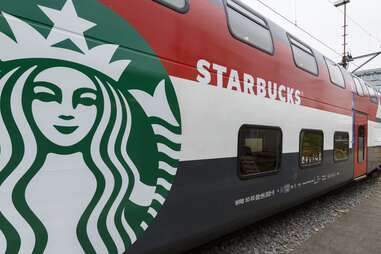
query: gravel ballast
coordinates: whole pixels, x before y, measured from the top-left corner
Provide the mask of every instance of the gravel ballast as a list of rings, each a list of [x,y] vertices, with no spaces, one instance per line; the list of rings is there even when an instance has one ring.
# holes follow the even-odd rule
[[[327,225],[332,223],[355,207],[359,205],[362,200],[370,198],[376,192],[381,191],[381,173],[374,173],[371,177],[359,182],[355,182],[333,192],[276,216],[253,225],[229,236],[225,238],[193,251],[187,254],[282,254],[289,253],[306,241],[315,233],[324,229]]]

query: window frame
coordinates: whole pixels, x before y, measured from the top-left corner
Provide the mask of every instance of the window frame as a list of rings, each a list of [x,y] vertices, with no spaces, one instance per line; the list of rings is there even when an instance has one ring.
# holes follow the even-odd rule
[[[314,76],[318,77],[320,74],[320,70],[316,55],[313,49],[305,43],[298,39],[294,36],[289,33],[287,33],[286,32],[289,43],[292,54],[293,61],[295,66],[300,69]],[[294,50],[293,50],[292,46],[294,46],[305,52],[313,57],[315,61],[317,69],[317,73],[312,72],[309,70],[300,66],[296,63]],[[300,44],[304,47],[310,50],[312,52],[307,52],[307,51],[296,44],[292,42],[292,40],[295,41]]]
[[[243,3],[239,2],[235,0],[223,0],[225,8],[225,13],[227,21],[228,29],[233,38],[247,45],[271,56],[274,56],[276,51],[275,47],[273,34],[268,22],[265,17],[261,15],[255,11],[247,5]],[[232,30],[232,28],[228,12],[228,8],[230,8],[251,21],[269,31],[272,47],[272,51],[270,52],[253,44],[250,43],[236,35],[233,28]],[[265,26],[251,17],[236,8],[235,8],[230,5],[229,6],[229,1],[232,2],[237,5],[245,11],[249,13],[258,19],[260,19],[265,25]]]
[[[269,126],[257,125],[245,124],[240,127],[238,134],[237,159],[237,174],[239,178],[240,179],[244,181],[245,180],[250,180],[256,178],[263,177],[271,175],[279,174],[281,168],[283,153],[283,132],[281,128],[282,127],[274,126]],[[279,149],[278,159],[277,164],[275,170],[264,172],[246,175],[242,175],[241,173],[240,158],[240,149],[242,144],[241,141],[241,132],[246,128],[258,129],[265,130],[275,130],[280,132],[280,141],[278,149]]]
[[[299,151],[298,160],[299,168],[303,170],[306,169],[314,168],[323,165],[324,161],[324,132],[323,130],[313,129],[302,129],[299,134]],[[302,143],[303,136],[302,134],[307,131],[310,132],[312,132],[321,133],[323,138],[322,141],[322,158],[319,164],[303,165],[302,165],[301,161]]]
[[[326,57],[324,57],[325,62],[329,76],[331,84],[335,85],[336,86],[345,90],[347,87],[346,81],[344,76],[343,71],[340,66],[341,65],[339,65],[333,61],[329,59]],[[340,73],[343,79],[344,86],[342,86],[334,82],[332,78],[331,72],[329,68],[328,61],[329,61],[336,65],[335,66],[339,68]]]
[[[347,161],[350,159],[350,137],[349,132],[341,131],[335,131],[334,134],[333,151],[333,159],[334,163],[339,163]],[[335,157],[335,140],[336,140],[335,138],[337,134],[344,134],[348,135],[348,158],[341,160],[336,160]]]
[[[172,5],[165,0],[152,0],[152,1],[162,5],[170,9],[179,13],[184,14],[188,12],[190,8],[190,4],[189,1],[191,0],[184,0],[185,2],[185,7],[183,8],[178,8]]]

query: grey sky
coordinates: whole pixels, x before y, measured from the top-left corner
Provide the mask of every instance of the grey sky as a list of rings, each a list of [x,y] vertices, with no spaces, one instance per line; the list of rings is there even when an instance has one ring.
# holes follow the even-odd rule
[[[298,25],[312,34],[342,54],[342,45],[343,41],[342,36],[343,14],[336,8],[332,5],[333,0],[241,0],[251,6],[260,13],[283,27],[290,32],[335,61],[339,62],[341,57],[294,26],[283,19],[260,3],[260,1],[268,5],[288,18],[293,21],[297,20]],[[353,56],[370,53],[376,51],[381,51],[381,0],[352,0],[348,7],[348,15],[352,18],[364,28],[373,34],[373,36],[366,32],[351,20],[349,20],[349,26],[348,47]],[[365,69],[374,68],[381,68],[381,55],[376,60],[364,67]],[[358,65],[364,60],[360,60],[353,63]],[[351,65],[350,69],[354,69],[355,65]],[[342,11],[344,7],[340,7]]]

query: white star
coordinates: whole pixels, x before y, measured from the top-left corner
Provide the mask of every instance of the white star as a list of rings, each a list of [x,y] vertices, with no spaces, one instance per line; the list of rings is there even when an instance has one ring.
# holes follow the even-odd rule
[[[80,18],[77,14],[75,7],[72,0],[67,0],[62,10],[58,10],[42,6],[38,6],[48,17],[54,24],[54,26],[49,34],[48,41],[53,45],[66,40],[69,39],[84,52],[88,51],[88,47],[83,33],[95,26],[96,24],[84,19]]]

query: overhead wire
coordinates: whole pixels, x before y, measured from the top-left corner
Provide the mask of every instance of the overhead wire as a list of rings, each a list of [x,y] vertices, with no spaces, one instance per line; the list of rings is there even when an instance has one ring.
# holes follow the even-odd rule
[[[367,30],[364,26],[359,23],[361,22],[356,21],[354,18],[347,14],[347,16],[349,19],[351,21],[370,37],[371,37],[375,40],[381,44],[381,39],[376,36],[371,32]],[[340,13],[344,14],[343,10],[336,8]],[[327,2],[333,5],[334,5],[334,2],[327,0]]]
[[[346,14],[349,20],[358,27],[366,34],[371,38],[372,38],[376,41],[381,44],[381,39],[368,30],[362,25],[352,17],[350,15]],[[343,15],[344,15],[344,11],[339,8],[334,8]],[[327,2],[333,5],[335,4],[335,3],[329,0],[327,0]],[[356,67],[360,67],[352,62],[351,64],[355,65]]]
[[[258,2],[274,13],[279,16],[286,21],[300,30],[306,34],[310,37],[318,42],[324,46],[337,55],[341,57],[343,55],[335,49],[312,34],[305,29],[295,23],[288,18],[284,15],[279,12],[261,0],[257,0]],[[360,67],[352,62],[349,64],[352,64],[357,67]]]
[[[323,45],[329,49],[334,53],[340,56],[342,56],[342,54],[340,53],[332,47],[315,36],[300,26],[296,24],[288,18],[273,8],[267,4],[260,0],[257,0],[258,2],[276,14],[282,18],[289,23],[305,33],[312,38]]]

